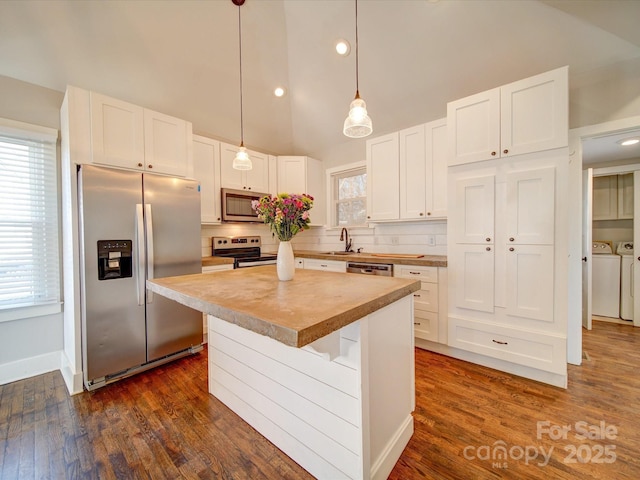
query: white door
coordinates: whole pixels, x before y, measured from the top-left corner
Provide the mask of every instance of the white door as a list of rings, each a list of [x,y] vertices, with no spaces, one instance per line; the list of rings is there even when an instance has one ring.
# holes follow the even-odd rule
[[[592,330],[592,299],[591,295],[592,289],[592,259],[591,255],[592,241],[592,191],[593,169],[590,168],[583,171],[583,208],[582,212],[583,216],[583,222],[582,251],[583,255],[582,286],[582,326],[588,330]]]
[[[640,282],[635,282],[635,278],[640,278],[640,219],[634,218],[634,266],[632,273],[632,279],[634,300],[633,323],[635,327],[640,327]],[[635,170],[633,179],[634,181],[634,212],[640,212],[640,170]],[[635,247],[636,243],[639,247]]]

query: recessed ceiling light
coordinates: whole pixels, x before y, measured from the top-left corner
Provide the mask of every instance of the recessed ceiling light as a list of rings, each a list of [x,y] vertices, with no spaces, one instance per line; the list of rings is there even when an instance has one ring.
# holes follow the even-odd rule
[[[350,45],[348,41],[343,39],[341,39],[336,42],[335,47],[337,53],[342,56],[346,56],[349,55],[350,51]]]
[[[640,142],[640,139],[636,138],[629,138],[625,139],[618,141],[619,144],[623,146],[627,146],[634,145]]]
[[[277,97],[282,97],[285,95],[286,91],[284,87],[276,87],[274,91],[274,95]]]

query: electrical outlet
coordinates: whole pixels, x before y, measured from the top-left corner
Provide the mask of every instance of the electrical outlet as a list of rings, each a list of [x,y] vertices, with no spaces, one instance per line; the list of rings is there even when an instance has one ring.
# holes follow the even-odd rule
[[[399,238],[396,236],[391,236],[390,239],[391,245],[398,245],[399,243]]]
[[[436,240],[435,235],[427,235],[426,240],[427,238],[427,244],[430,246],[435,246],[436,244]]]

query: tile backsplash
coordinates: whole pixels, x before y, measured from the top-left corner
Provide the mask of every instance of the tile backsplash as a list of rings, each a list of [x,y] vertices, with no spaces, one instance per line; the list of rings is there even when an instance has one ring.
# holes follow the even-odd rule
[[[433,255],[446,255],[447,241],[447,221],[420,222],[377,224],[370,228],[348,228],[349,237],[352,241],[352,248],[355,252],[360,247],[363,252],[378,253],[403,253]],[[262,239],[262,248],[264,252],[277,252],[278,241],[271,233],[268,227],[263,224],[229,223],[220,225],[203,225],[201,229],[202,249],[202,256],[211,256],[211,237],[218,236],[259,235]],[[344,250],[344,242],[339,240],[341,229],[329,229],[322,227],[314,227],[298,234],[293,240],[294,249],[321,251]]]

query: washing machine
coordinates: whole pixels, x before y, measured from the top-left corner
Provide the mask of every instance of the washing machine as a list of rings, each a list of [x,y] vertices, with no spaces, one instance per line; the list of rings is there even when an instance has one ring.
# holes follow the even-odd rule
[[[620,318],[620,279],[621,257],[613,252],[612,246],[611,242],[594,241],[592,251],[592,315]]]
[[[625,320],[633,321],[633,313],[634,309],[633,300],[633,271],[634,259],[633,242],[620,242],[617,247],[616,252],[621,258],[620,313],[620,317]]]

